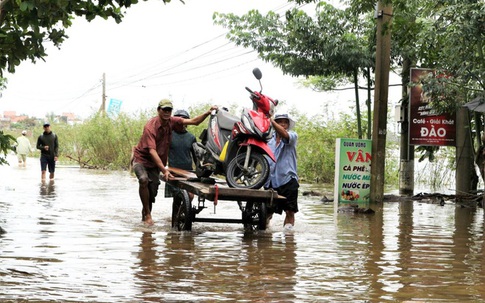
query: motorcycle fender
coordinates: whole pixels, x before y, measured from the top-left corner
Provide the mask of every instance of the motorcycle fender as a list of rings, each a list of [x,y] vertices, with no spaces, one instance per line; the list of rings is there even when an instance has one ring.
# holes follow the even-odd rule
[[[260,141],[250,137],[247,141],[246,144],[249,145],[253,145],[258,147],[262,149],[273,161],[273,162],[277,162],[276,161],[275,157],[272,151],[267,144],[267,143]]]
[[[221,162],[224,162],[227,154],[228,144],[229,146],[229,141],[225,141],[227,142],[225,143],[220,155],[219,158]]]

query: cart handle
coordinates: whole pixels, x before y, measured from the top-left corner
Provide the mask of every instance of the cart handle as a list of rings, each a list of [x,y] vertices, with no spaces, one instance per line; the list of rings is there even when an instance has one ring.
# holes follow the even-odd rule
[[[215,193],[214,201],[214,205],[217,205],[218,201],[219,188],[217,184],[214,185]]]

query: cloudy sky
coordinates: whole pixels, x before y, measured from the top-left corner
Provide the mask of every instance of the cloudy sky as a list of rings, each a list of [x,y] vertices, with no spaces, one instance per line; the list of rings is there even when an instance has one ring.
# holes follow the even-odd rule
[[[234,46],[224,36],[226,29],[213,25],[212,16],[213,12],[242,14],[253,8],[265,12],[271,10],[282,13],[290,7],[285,0],[186,0],[185,5],[175,0],[165,6],[162,1],[142,1],[127,10],[123,23],[117,24],[112,20],[96,20],[90,23],[80,19],[75,20],[74,24],[67,32],[70,38],[63,44],[60,50],[50,46],[46,60],[33,64],[24,61],[14,75],[7,75],[8,85],[0,100],[0,115],[9,110],[42,118],[48,113],[60,114],[71,111],[82,117],[87,117],[99,109],[102,98],[102,78],[105,73],[107,102],[111,99],[122,100],[121,111],[132,112],[156,107],[157,102],[163,98],[172,98],[176,108],[186,108],[193,104],[210,102],[221,106],[240,104],[251,106],[245,86],[259,90],[259,85],[252,74],[253,67],[259,67],[263,73],[263,93],[280,100],[284,100],[289,108],[293,107],[309,115],[331,108],[337,111],[352,105],[352,92],[318,93],[299,87],[297,79],[284,75],[270,64],[262,62],[252,50]]]

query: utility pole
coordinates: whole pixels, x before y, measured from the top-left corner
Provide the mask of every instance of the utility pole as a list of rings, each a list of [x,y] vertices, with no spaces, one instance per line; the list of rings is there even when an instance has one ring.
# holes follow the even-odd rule
[[[461,106],[456,113],[456,173],[455,177],[456,189],[456,196],[457,202],[462,202],[468,193],[474,189],[472,184],[473,182],[472,174],[476,176],[475,171],[474,153],[471,132],[469,125],[470,125],[470,115],[467,107]]]
[[[401,103],[401,121],[400,125],[401,129],[400,148],[400,157],[399,180],[399,195],[412,196],[414,193],[414,146],[409,144],[409,118],[410,100],[407,86],[410,81],[410,76],[411,60],[408,58],[404,58],[403,63],[402,81],[403,87],[402,93],[403,99]]]
[[[106,94],[105,90],[106,84],[105,86],[106,81],[105,77],[105,73],[103,73],[102,82],[102,102],[99,111],[100,114],[105,114],[106,112],[105,108],[106,100]]]
[[[372,147],[371,182],[370,199],[370,204],[380,205],[383,201],[384,191],[385,159],[385,150],[387,130],[388,92],[389,81],[390,59],[391,28],[392,6],[389,0],[382,0],[377,2],[376,12],[377,24],[376,63],[375,80],[376,82],[374,96],[374,113]]]
[[[372,121],[371,114],[372,116],[371,99],[371,86],[370,68],[368,67],[366,71],[368,83],[367,84],[367,100],[366,102],[368,114],[367,129],[368,129],[367,134],[367,139],[371,139]]]

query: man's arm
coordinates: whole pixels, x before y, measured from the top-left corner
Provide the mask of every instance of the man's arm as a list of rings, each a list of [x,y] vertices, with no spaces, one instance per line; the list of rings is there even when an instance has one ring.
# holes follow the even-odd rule
[[[37,140],[36,148],[40,150],[44,150],[44,148],[43,143],[41,139],[41,135],[40,135]]]
[[[289,141],[289,135],[285,128],[280,125],[272,118],[271,117],[271,122],[273,127],[279,136],[287,141],[288,139]]]
[[[173,177],[170,173],[168,169],[166,169],[163,163],[155,149],[150,148],[149,151],[151,157],[154,162],[158,168],[159,168],[163,175],[163,180],[166,181],[171,178]]]
[[[58,141],[58,137],[55,133],[54,144],[54,156],[57,157],[58,157],[58,150],[59,146]]]
[[[198,125],[204,121],[211,113],[213,110],[217,110],[219,108],[215,105],[213,105],[208,111],[196,117],[189,119],[183,119],[183,124],[186,125]]]

